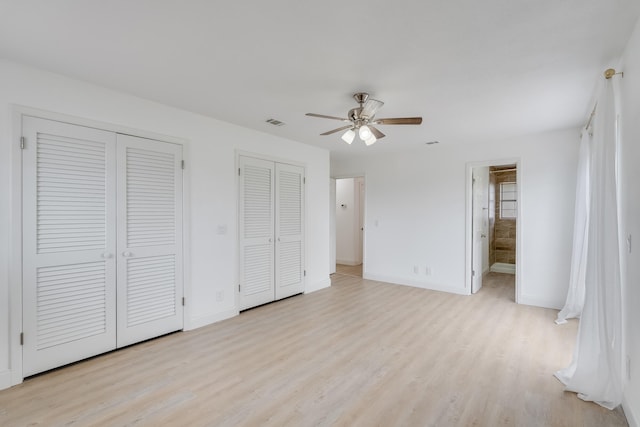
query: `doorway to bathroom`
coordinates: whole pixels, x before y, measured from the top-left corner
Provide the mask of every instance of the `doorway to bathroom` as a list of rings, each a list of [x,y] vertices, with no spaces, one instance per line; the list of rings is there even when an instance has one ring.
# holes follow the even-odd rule
[[[520,185],[519,180],[518,159],[473,163],[468,164],[467,171],[467,280],[469,293],[474,294],[480,291],[487,276],[511,275],[515,284],[514,301],[518,302],[518,269],[519,247]]]

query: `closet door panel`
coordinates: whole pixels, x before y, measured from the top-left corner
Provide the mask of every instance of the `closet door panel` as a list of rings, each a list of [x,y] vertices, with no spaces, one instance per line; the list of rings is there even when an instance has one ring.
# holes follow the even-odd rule
[[[246,157],[240,157],[239,163],[240,169],[239,225],[240,235],[240,310],[245,309],[269,302],[274,301],[274,163],[267,161]]]
[[[275,231],[276,238],[275,253],[275,299],[281,299],[304,291],[304,168],[286,164],[276,163],[276,203],[275,210],[276,214]]]
[[[115,198],[116,139],[114,133],[39,118],[23,117],[23,134],[26,142],[23,154],[23,375],[27,376],[114,349],[116,345],[115,291],[116,269],[115,260],[116,240],[115,225],[116,221]]]
[[[117,284],[118,294],[117,315],[118,325],[117,346],[121,347],[183,328],[182,209],[182,153],[179,145],[117,134],[118,178],[118,255]]]

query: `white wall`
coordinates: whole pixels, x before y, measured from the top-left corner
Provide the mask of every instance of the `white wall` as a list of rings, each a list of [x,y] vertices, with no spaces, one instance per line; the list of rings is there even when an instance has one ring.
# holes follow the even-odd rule
[[[632,235],[632,252],[622,257],[623,271],[623,282],[626,286],[625,304],[626,322],[625,320],[627,353],[631,360],[631,378],[626,386],[624,408],[631,427],[640,427],[640,334],[638,329],[640,324],[640,192],[637,187],[640,182],[640,94],[640,22],[639,20],[624,52],[621,66],[616,68],[624,72],[624,77],[619,79],[621,99],[620,123],[621,155],[620,175],[622,184],[620,189],[622,214],[621,228],[623,236]]]
[[[366,278],[466,294],[469,286],[465,281],[465,180],[467,163],[516,158],[520,160],[521,253],[520,278],[521,303],[548,307],[561,308],[565,301],[570,268],[573,214],[579,129],[531,135],[506,141],[468,144],[463,146],[434,145],[398,154],[368,155],[349,160],[332,159],[332,176],[364,172],[367,178],[365,272]],[[413,265],[420,266],[418,275],[414,273]],[[431,277],[425,274],[426,267],[431,267]]]
[[[356,238],[358,206],[356,204],[356,184],[354,178],[336,179],[336,260],[338,264],[351,265],[359,265],[361,260],[358,259],[358,249],[356,245],[357,240]]]
[[[9,322],[11,311],[9,289],[9,254],[12,250],[9,237],[11,208],[10,197],[13,151],[17,149],[17,141],[11,139],[11,103],[187,139],[185,182],[191,182],[188,189],[190,236],[185,250],[191,257],[187,259],[185,289],[187,300],[185,324],[188,328],[201,326],[236,314],[237,264],[237,198],[236,149],[305,164],[307,177],[306,292],[329,286],[329,155],[328,151],[233,125],[64,77],[6,61],[0,61],[0,332],[0,388],[7,387],[10,374],[10,349],[9,332]],[[228,233],[220,235],[216,234],[218,225],[227,225]],[[225,297],[219,303],[214,296],[221,290]]]

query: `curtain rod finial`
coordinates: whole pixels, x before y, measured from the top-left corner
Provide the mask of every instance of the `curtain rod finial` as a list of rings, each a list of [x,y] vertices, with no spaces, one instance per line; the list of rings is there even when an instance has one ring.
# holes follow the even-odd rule
[[[604,76],[606,79],[610,79],[614,76],[618,74],[620,74],[623,78],[623,72],[616,72],[616,70],[612,68],[610,68],[606,70],[605,69]]]

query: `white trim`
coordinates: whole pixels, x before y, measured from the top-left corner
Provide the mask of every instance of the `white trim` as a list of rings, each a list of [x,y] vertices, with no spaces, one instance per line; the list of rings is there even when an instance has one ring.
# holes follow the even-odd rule
[[[274,156],[267,154],[246,151],[235,149],[236,159],[236,171],[239,166],[239,157],[248,157],[256,159],[269,161],[277,163],[282,163],[297,166],[303,167],[305,170],[305,178],[306,176],[306,172],[307,164],[303,162],[295,161],[285,158]]]
[[[397,277],[366,273],[362,275],[364,279],[387,283],[391,284],[408,286],[420,288],[428,290],[438,291],[462,295],[469,295],[468,290],[431,283]]]
[[[10,104],[9,107],[12,117],[11,165],[10,202],[11,251],[9,253],[9,275],[10,281],[9,290],[9,371],[3,371],[0,375],[10,374],[10,385],[17,385],[23,381],[22,350],[20,343],[20,335],[22,331],[22,170],[22,150],[20,146],[20,139],[22,135],[22,117],[27,116],[34,117],[98,129],[176,144],[182,146],[183,158],[186,164],[185,171],[189,170],[189,141],[186,139],[123,126],[25,106]],[[183,215],[183,288],[184,295],[190,298],[191,294],[190,255],[188,249],[190,245],[190,221],[190,193],[188,189],[190,173],[183,173],[183,199],[182,203]],[[185,325],[190,311],[188,305],[183,312],[183,325]],[[0,377],[0,390],[4,384],[2,375]]]
[[[0,371],[0,390],[8,388],[12,386],[12,373],[9,369],[4,371]]]
[[[228,319],[237,316],[240,312],[235,308],[224,311],[213,313],[205,315],[197,316],[193,318],[185,319],[185,325],[184,330],[186,331],[195,329]]]
[[[364,229],[363,231],[362,252],[362,268],[363,274],[367,271],[366,267],[367,259],[366,255],[367,247],[367,233],[368,229],[367,212],[367,205],[368,195],[367,197],[368,188],[366,174],[363,172],[349,174],[331,175],[330,178],[335,180],[342,179],[348,179],[363,178],[364,190],[363,198],[364,202],[363,211],[363,218],[362,225]],[[342,262],[336,259],[336,264],[353,265],[360,265],[358,264],[353,264],[354,261],[348,261]],[[335,234],[335,230],[331,230],[334,244],[338,241]],[[335,210],[336,207],[334,202],[330,208]],[[360,203],[362,203],[361,199]]]
[[[640,419],[639,414],[633,413],[633,408],[627,398],[626,394],[623,395],[622,407],[626,416],[629,427],[640,427]]]
[[[336,264],[346,265],[351,266],[356,266],[361,264],[363,264],[359,262],[354,260],[348,260],[336,259]]]
[[[516,274],[516,264],[504,263],[497,263],[499,262],[492,264],[489,269],[492,273],[493,272],[512,274]]]
[[[11,196],[10,224],[11,232],[11,251],[9,251],[9,273],[10,281],[8,290],[9,294],[9,366],[11,374],[10,386],[23,382],[22,369],[22,347],[20,343],[20,335],[22,331],[22,150],[20,146],[20,140],[22,133],[22,113],[16,108],[11,108],[12,114],[12,132],[11,155],[12,161],[10,166],[11,170],[11,182],[10,186]]]
[[[517,218],[521,219],[522,193],[522,184],[521,175],[522,163],[520,158],[508,158],[502,159],[472,162],[466,163],[466,174],[465,183],[466,187],[465,228],[465,271],[464,294],[471,295],[472,268],[471,269],[472,255],[472,248],[473,240],[471,235],[472,229],[472,200],[473,192],[472,188],[473,168],[480,167],[505,165],[512,164],[516,164],[516,176],[517,192],[519,200],[517,206]],[[516,263],[515,292],[515,302],[519,304],[523,304],[522,298],[523,298],[521,286],[522,245],[522,220],[516,221]]]
[[[240,168],[240,158],[245,157],[301,167],[303,170],[303,220],[304,224],[303,239],[304,244],[303,255],[304,270],[308,272],[307,263],[307,254],[309,253],[308,230],[309,225],[307,220],[308,214],[308,192],[306,191],[307,163],[261,153],[259,153],[235,149],[235,165],[234,169],[235,181],[235,193],[236,201],[235,205],[236,243],[236,265],[234,283],[239,288],[234,293],[235,310],[239,311],[240,303],[240,258],[240,242],[241,238],[240,233],[240,223],[239,219],[240,211],[240,177],[238,172]],[[304,293],[313,292],[315,289],[309,287],[308,279],[304,277]]]
[[[535,295],[528,295],[524,293],[520,295],[520,300],[517,302],[520,304],[539,307],[559,310],[564,306],[564,301],[558,301],[548,298]]]
[[[184,138],[161,134],[149,131],[133,128],[126,126],[84,118],[67,114],[60,113],[24,106],[12,104],[10,107],[15,112],[21,115],[35,117],[77,125],[81,126],[88,127],[134,136],[182,145],[188,144],[188,140]]]
[[[311,285],[307,284],[304,294],[308,294],[323,289],[327,288],[331,286],[331,278],[327,278],[322,280]]]

